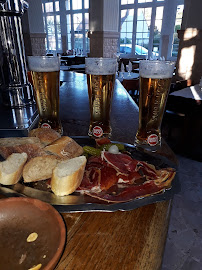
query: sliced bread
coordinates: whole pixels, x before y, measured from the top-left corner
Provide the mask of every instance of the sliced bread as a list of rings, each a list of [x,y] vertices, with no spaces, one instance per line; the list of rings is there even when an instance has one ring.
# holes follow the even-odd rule
[[[1,162],[0,163],[0,183],[4,185],[12,185],[17,183],[20,179],[22,175],[23,167],[27,160],[27,154],[25,153],[12,153],[5,161]]]
[[[45,146],[52,143],[56,140],[60,138],[61,136],[58,132],[52,129],[46,128],[37,128],[32,130],[31,130],[28,135],[30,137],[35,137],[39,138],[40,142]]]
[[[53,174],[51,180],[51,189],[54,193],[55,195],[59,196],[63,196],[68,195],[75,191],[79,186],[81,183],[85,169],[86,161],[87,161],[85,156],[81,156],[72,159],[59,162],[58,164],[53,171]]]
[[[51,144],[45,147],[44,150],[45,151],[49,154],[53,154],[64,160],[69,159],[80,156],[83,152],[83,148],[78,144],[71,138],[67,136],[63,136]]]
[[[52,177],[53,170],[56,166],[58,162],[57,157],[52,155],[48,155],[46,156],[41,156],[33,158],[24,166],[23,172],[23,176],[24,182],[33,182],[47,179]]]
[[[30,159],[36,156],[39,156],[47,154],[43,151],[43,146],[38,138],[32,137],[9,137],[7,138],[0,138],[0,155],[5,159],[13,153],[27,153],[28,159]]]

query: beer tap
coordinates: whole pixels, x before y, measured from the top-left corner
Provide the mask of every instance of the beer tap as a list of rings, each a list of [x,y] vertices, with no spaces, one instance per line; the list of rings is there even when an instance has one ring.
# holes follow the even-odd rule
[[[23,0],[0,0],[0,90],[2,99],[2,103],[7,106],[14,108],[20,108],[32,105],[34,102],[33,94],[33,90],[31,85],[28,80],[24,46],[22,31],[21,17],[29,6],[27,2]]]

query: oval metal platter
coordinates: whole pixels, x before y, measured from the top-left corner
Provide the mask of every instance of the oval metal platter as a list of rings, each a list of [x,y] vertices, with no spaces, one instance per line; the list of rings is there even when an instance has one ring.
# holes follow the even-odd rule
[[[35,187],[35,188],[21,182],[11,186],[6,186],[0,185],[0,193],[8,197],[20,197],[18,196],[35,198],[48,203],[54,206],[58,211],[62,213],[83,212],[100,211],[104,212],[125,211],[132,210],[139,207],[150,204],[171,199],[172,199],[174,195],[180,191],[180,185],[179,180],[177,174],[172,182],[172,187],[164,192],[143,198],[137,199],[122,203],[108,203],[77,192],[72,193],[71,195],[60,197],[56,195],[49,191],[45,191]],[[124,144],[127,151],[129,151],[133,157],[138,160],[142,160],[154,165],[158,168],[162,168],[171,167],[177,169],[175,164],[163,157],[152,154],[153,155],[146,154],[142,152],[137,150],[134,145]],[[78,143],[83,146],[85,145],[94,146],[95,141],[87,137],[71,137]]]

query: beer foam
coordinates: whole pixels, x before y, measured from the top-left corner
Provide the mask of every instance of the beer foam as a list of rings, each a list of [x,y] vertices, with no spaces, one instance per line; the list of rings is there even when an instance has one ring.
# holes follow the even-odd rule
[[[116,59],[110,58],[86,58],[85,61],[85,70],[86,74],[97,75],[109,75],[114,74],[116,73],[117,61]]]
[[[60,58],[58,57],[54,57],[48,56],[50,57],[42,56],[28,56],[28,64],[29,68],[31,71],[40,72],[50,72],[59,71],[60,69]]]
[[[141,62],[140,60],[140,67],[139,72],[140,76],[145,78],[160,79],[172,78],[173,76],[173,72],[175,64],[175,62],[167,61],[146,60],[142,60]]]

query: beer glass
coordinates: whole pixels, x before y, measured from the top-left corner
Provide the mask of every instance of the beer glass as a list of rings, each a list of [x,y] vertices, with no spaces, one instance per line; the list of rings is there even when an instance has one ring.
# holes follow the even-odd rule
[[[160,129],[166,103],[167,98],[169,91],[174,68],[175,64],[174,62],[167,61],[141,60],[139,69],[140,77],[140,88],[139,111],[139,127],[136,135],[135,142],[136,145],[150,151],[156,151],[161,145],[161,131]]]
[[[116,70],[116,66],[117,60],[112,58],[86,58],[85,63],[86,67],[85,70],[87,75],[88,93],[89,97],[90,113],[90,123],[88,135],[95,138],[104,137],[110,137],[111,135],[110,116],[110,112],[113,93],[115,78]]]
[[[39,115],[39,122],[38,127],[47,128],[51,128],[62,134],[63,130],[59,117],[59,85],[60,61],[59,57],[45,56],[28,56],[28,65],[31,72],[34,88],[35,97]]]

